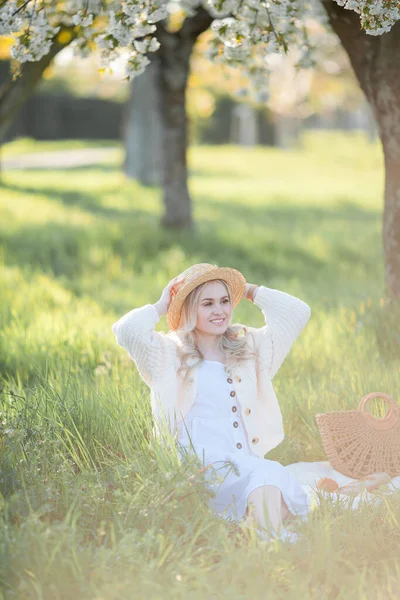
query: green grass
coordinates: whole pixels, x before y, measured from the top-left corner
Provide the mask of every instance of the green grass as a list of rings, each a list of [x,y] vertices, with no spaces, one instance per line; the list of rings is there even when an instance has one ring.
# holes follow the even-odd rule
[[[180,464],[174,451],[167,452],[152,439],[148,391],[125,352],[117,346],[110,325],[127,310],[157,300],[168,281],[191,264],[205,261],[240,269],[248,281],[293,293],[311,304],[312,317],[274,380],[285,423],[286,440],[267,457],[285,463],[326,459],[315,422],[315,413],[355,407],[365,393],[381,389],[397,399],[400,384],[395,319],[383,309],[384,274],[381,235],[383,173],[381,149],[367,144],[361,135],[316,134],[305,136],[303,148],[289,153],[267,148],[195,147],[190,150],[191,184],[196,224],[195,232],[163,231],[158,223],[163,211],[158,190],[127,181],[113,164],[65,171],[6,172],[2,175],[0,205],[0,368],[1,380],[0,467],[0,580],[5,598],[111,600],[138,598],[194,599],[245,598],[310,598],[375,599],[397,598],[400,582],[398,496],[387,496],[380,508],[347,511],[325,502],[302,527],[308,543],[264,549],[257,540],[211,514],[197,463]],[[242,301],[235,310],[236,320],[260,327],[264,320],[257,306]],[[156,329],[168,330],[164,316]],[[36,151],[36,144],[27,144],[25,151]]]

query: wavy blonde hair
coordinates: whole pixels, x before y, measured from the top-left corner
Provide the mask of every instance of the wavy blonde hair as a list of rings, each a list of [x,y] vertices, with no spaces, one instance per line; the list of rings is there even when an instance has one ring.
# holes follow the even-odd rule
[[[195,329],[196,329],[197,315],[201,293],[204,287],[210,281],[206,281],[198,286],[188,294],[182,306],[179,324],[176,334],[180,340],[179,357],[180,355],[181,365],[178,370],[178,374],[185,379],[189,376],[190,371],[204,360],[204,356],[196,344]],[[225,366],[226,370],[253,358],[256,354],[249,345],[249,334],[246,326],[237,324],[230,324],[224,333],[219,336],[218,346],[218,350],[227,357]],[[228,284],[224,280],[216,279],[211,281],[221,282],[226,290],[232,306],[232,295]],[[193,359],[198,359],[192,365],[187,364],[188,358]]]

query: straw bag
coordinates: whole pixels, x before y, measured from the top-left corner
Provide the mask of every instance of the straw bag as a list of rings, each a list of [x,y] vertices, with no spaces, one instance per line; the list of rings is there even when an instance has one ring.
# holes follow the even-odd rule
[[[378,392],[372,392],[363,397],[357,410],[351,410],[317,414],[316,419],[326,454],[329,461],[334,469],[350,477],[361,479],[374,473],[385,472],[392,477],[400,475],[400,408],[394,400],[386,394]],[[384,418],[377,418],[365,409],[372,398],[383,398],[389,409]]]

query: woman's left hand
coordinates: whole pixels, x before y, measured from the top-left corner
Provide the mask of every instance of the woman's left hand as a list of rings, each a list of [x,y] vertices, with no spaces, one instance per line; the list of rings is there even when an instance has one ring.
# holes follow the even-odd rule
[[[252,302],[254,302],[254,297],[257,292],[259,285],[257,284],[246,283],[246,285],[245,289],[243,293],[243,298],[245,298]]]
[[[248,299],[247,298],[247,297],[250,287],[251,287],[255,284],[247,283],[246,284],[243,294],[242,298]]]

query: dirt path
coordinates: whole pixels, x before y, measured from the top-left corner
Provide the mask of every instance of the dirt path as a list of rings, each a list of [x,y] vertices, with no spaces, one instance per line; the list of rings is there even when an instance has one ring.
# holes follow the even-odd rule
[[[31,153],[13,157],[6,159],[1,162],[1,167],[2,171],[11,170],[42,169],[68,169],[77,167],[94,165],[113,162],[118,163],[120,156],[120,149],[113,147],[108,148],[86,148],[67,150],[48,151]]]

